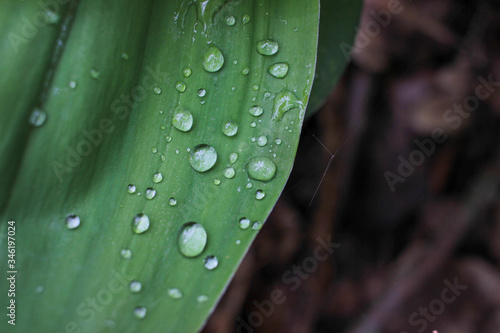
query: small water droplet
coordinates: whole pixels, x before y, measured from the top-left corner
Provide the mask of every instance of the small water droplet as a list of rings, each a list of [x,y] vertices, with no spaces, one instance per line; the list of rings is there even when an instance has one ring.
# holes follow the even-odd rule
[[[157,87],[156,87],[152,90],[154,90],[155,94],[160,95],[162,91],[161,88]]]
[[[47,113],[43,110],[39,108],[35,108],[32,112],[30,116],[29,121],[34,127],[39,127],[43,125],[46,121],[47,117]]]
[[[245,186],[246,189],[251,189],[253,186],[253,184],[251,183],[247,183]]]
[[[287,75],[289,68],[289,67],[288,63],[284,62],[280,63],[276,63],[272,65],[268,68],[268,73],[273,76],[277,78],[282,79]]]
[[[170,206],[174,206],[177,205],[177,200],[173,197],[172,196],[169,200],[169,204]]]
[[[154,154],[158,153],[156,152],[158,151],[156,147],[153,147],[152,149],[152,153]]]
[[[247,166],[247,171],[250,178],[253,179],[265,182],[269,181],[274,178],[276,171],[276,166],[274,162],[270,159],[266,157],[253,157],[249,162]]]
[[[77,85],[76,81],[73,80],[69,82],[69,86],[71,89],[75,89]]]
[[[156,196],[156,190],[155,190],[152,188],[147,188],[145,192],[145,195],[146,199],[151,200]]]
[[[183,76],[186,78],[190,77],[192,75],[192,71],[191,68],[187,67],[188,68],[184,68],[183,71]]]
[[[255,196],[257,200],[262,200],[265,196],[265,192],[262,190],[257,190],[256,192],[256,196]]]
[[[234,152],[230,154],[229,159],[230,163],[232,164],[236,163],[237,159],[238,161],[239,155],[239,154]]]
[[[205,172],[211,169],[215,164],[217,160],[217,154],[216,150],[212,147],[208,145],[204,144],[200,144],[195,147],[190,154],[190,164],[193,169],[199,172]]]
[[[248,14],[244,14],[242,17],[242,23],[245,24],[249,23],[250,21],[250,16]]]
[[[147,311],[145,307],[136,307],[134,310],[134,316],[139,319],[141,319],[145,318],[146,314]]]
[[[247,75],[251,72],[250,71],[249,67],[245,67],[242,71],[241,74],[246,76]]]
[[[136,186],[132,184],[131,184],[127,186],[127,192],[131,194],[135,193],[136,191]]]
[[[204,54],[204,58],[203,65],[204,69],[208,72],[215,72],[219,71],[222,67],[224,63],[224,57],[222,53],[218,47],[214,45],[210,45]]]
[[[224,177],[228,179],[232,179],[235,175],[235,171],[234,168],[230,167],[229,167],[224,170]]]
[[[262,40],[257,43],[257,50],[260,54],[269,56],[277,53],[279,49],[279,46],[277,42],[267,39],[269,40]]]
[[[281,145],[282,141],[281,139],[277,138],[275,141],[276,145]]]
[[[199,88],[198,93],[197,95],[201,98],[205,96],[206,94],[206,90],[204,89],[200,89]]]
[[[185,92],[187,87],[185,83],[178,81],[175,86],[176,90],[180,92],[181,93]]]
[[[183,225],[180,230],[178,236],[178,247],[182,255],[186,257],[195,257],[201,254],[205,248],[207,241],[207,234],[205,229],[200,223],[190,222]]]
[[[155,183],[159,183],[163,180],[163,176],[161,172],[158,172],[153,175],[153,182]]]
[[[142,287],[142,286],[141,282],[135,280],[130,282],[129,287],[130,292],[135,293],[139,293],[141,291]]]
[[[242,244],[241,243],[241,240],[236,240],[235,244],[236,243],[238,245]]]
[[[250,224],[250,220],[247,218],[241,218],[239,221],[239,225],[241,229],[245,230],[249,228]]]
[[[221,179],[215,178],[213,182],[215,186],[216,185],[220,185],[221,181],[219,180]]]
[[[197,302],[200,303],[204,303],[208,301],[208,296],[204,295],[201,295],[197,297]]]
[[[134,217],[132,225],[132,229],[134,233],[139,234],[143,233],[149,229],[150,223],[149,218],[147,215],[143,214],[138,214]]]
[[[262,223],[259,221],[257,221],[253,223],[252,226],[252,230],[260,230],[262,227]]]
[[[231,121],[225,121],[227,122],[223,123],[222,130],[223,133],[227,136],[231,137],[237,134],[238,130],[238,125],[235,123]]]
[[[80,217],[72,214],[66,217],[66,225],[69,230],[75,229],[80,226]]]
[[[170,136],[165,136],[165,138],[168,144],[169,143],[172,141],[172,137]]]
[[[262,107],[260,106],[253,106],[249,109],[249,113],[254,116],[256,117],[262,115],[264,111]]]
[[[303,104],[297,97],[294,93],[285,88],[278,93],[274,98],[273,111],[273,115],[272,120],[277,121],[281,120],[284,114],[288,111],[292,109],[297,108],[303,109]]]
[[[177,288],[170,288],[168,291],[169,296],[173,299],[179,299],[183,297],[183,293]]]
[[[255,85],[251,88],[255,91],[258,91],[259,90],[259,86],[257,85]]]
[[[120,253],[122,257],[122,258],[127,259],[127,260],[132,258],[132,251],[129,249],[121,249]]]
[[[210,255],[204,258],[204,267],[208,270],[214,270],[218,265],[218,260],[216,256]]]
[[[121,56],[122,59],[127,60],[129,59],[129,55],[127,53],[123,52]]]
[[[90,71],[90,74],[91,78],[96,79],[96,80],[99,79],[100,76],[100,72],[95,69],[92,68]]]
[[[266,146],[268,141],[267,137],[262,135],[257,138],[257,145],[261,147],[265,146],[265,144]]]
[[[46,10],[45,15],[49,24],[54,24],[58,23],[60,19],[60,15],[57,13],[51,10]]]
[[[257,122],[251,122],[250,125],[252,128],[255,128],[257,124],[255,123]],[[252,138],[252,142],[255,142],[255,138]]]
[[[190,111],[182,107],[178,107],[173,110],[172,121],[173,126],[177,129],[181,131],[185,132],[189,131],[192,127],[193,123],[193,117]]]
[[[236,20],[234,16],[230,15],[225,18],[225,24],[229,26],[233,26],[236,22]]]

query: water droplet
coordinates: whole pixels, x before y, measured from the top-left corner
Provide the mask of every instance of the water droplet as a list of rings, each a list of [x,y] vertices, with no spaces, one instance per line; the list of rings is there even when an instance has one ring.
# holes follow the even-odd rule
[[[246,76],[247,75],[251,72],[250,71],[249,67],[245,67],[242,71],[241,74]]]
[[[130,292],[135,293],[141,292],[142,286],[141,282],[135,280],[130,282],[129,287]]]
[[[97,80],[98,78],[99,80],[100,75],[100,72],[95,69],[91,69],[90,72],[91,79],[92,78]]]
[[[228,179],[230,179],[234,177],[235,176],[235,172],[234,168],[230,167],[229,167],[224,170],[224,177]]]
[[[45,122],[47,118],[47,114],[44,110],[37,108],[35,109],[34,109],[30,116],[29,121],[33,126],[38,127],[42,126]]]
[[[265,182],[269,181],[274,178],[276,171],[276,166],[274,162],[270,159],[266,157],[253,157],[249,162],[247,168],[248,174],[251,179],[253,179]]]
[[[281,145],[282,141],[281,139],[277,138],[275,141],[276,145]]]
[[[208,301],[208,296],[204,295],[201,295],[197,297],[197,302],[200,303],[204,303]]]
[[[199,172],[205,172],[211,169],[215,164],[217,160],[217,154],[216,150],[212,147],[208,145],[204,144],[200,144],[195,147],[190,154],[190,161],[191,167],[195,170]]]
[[[260,54],[269,56],[277,53],[279,49],[279,47],[278,43],[272,40],[262,40],[257,43],[257,50]]]
[[[149,218],[147,215],[143,214],[138,214],[134,217],[132,225],[132,229],[134,233],[139,234],[143,233],[149,229],[150,223]]]
[[[139,319],[141,319],[145,318],[146,314],[147,311],[145,307],[136,307],[134,310],[134,316]]]
[[[177,288],[170,288],[168,291],[169,296],[173,299],[179,299],[183,297],[183,295],[181,291]]]
[[[266,145],[267,145],[268,140],[266,136],[259,136],[257,139],[257,145],[261,147],[265,146]]]
[[[262,190],[257,190],[256,192],[256,196],[255,196],[257,200],[262,200],[265,196],[265,192]]]
[[[129,249],[122,249],[120,252],[120,253],[122,257],[122,258],[127,259],[131,259],[132,257],[132,251]]]
[[[245,186],[246,189],[251,189],[253,186],[253,184],[251,183],[247,183]]]
[[[236,163],[237,159],[238,161],[239,155],[238,153],[231,153],[229,157],[229,160],[231,164],[232,164]]]
[[[183,71],[183,76],[186,78],[190,77],[192,75],[192,71],[191,68],[187,67],[188,68],[184,68]]]
[[[204,89],[200,89],[199,88],[198,93],[197,95],[201,98],[205,96],[206,94],[206,90]]]
[[[58,23],[60,19],[60,15],[57,13],[51,10],[46,10],[45,15],[49,24],[54,24]]]
[[[239,221],[239,225],[241,229],[245,230],[249,228],[250,224],[250,220],[247,218],[241,218]]]
[[[161,94],[162,90],[160,89],[162,88],[156,87],[153,89],[155,93],[156,94],[158,95]]]
[[[146,199],[151,200],[156,196],[156,190],[155,190],[152,188],[147,188],[145,192],[145,195]]]
[[[186,257],[195,257],[201,254],[205,248],[207,241],[207,234],[205,229],[200,223],[190,222],[183,225],[180,230],[178,236],[178,247],[182,255]]]
[[[237,134],[238,129],[238,125],[235,123],[231,121],[225,121],[227,122],[223,123],[222,130],[223,133],[227,136],[231,137]]]
[[[76,81],[73,80],[69,82],[69,86],[71,89],[75,89],[77,85]]]
[[[155,183],[159,183],[163,180],[163,176],[161,172],[158,172],[153,175],[153,182]]]
[[[221,181],[219,180],[221,179],[215,178],[213,182],[215,186],[216,185],[220,185]]]
[[[281,120],[284,114],[288,111],[295,108],[303,109],[303,104],[297,97],[294,93],[286,89],[284,89],[275,96],[274,100],[273,111],[273,115],[272,119],[275,121]]]
[[[175,128],[181,131],[185,132],[189,131],[192,127],[193,123],[193,117],[190,111],[182,107],[178,107],[174,109],[172,119],[172,123]]]
[[[250,16],[248,14],[244,14],[242,17],[242,23],[245,24],[249,23],[250,19]]]
[[[262,115],[262,114],[264,111],[262,107],[260,106],[253,106],[249,109],[249,113],[254,116],[256,117]]]
[[[207,72],[215,72],[219,71],[222,67],[224,63],[224,57],[222,53],[218,47],[214,45],[212,45],[205,51],[204,56],[203,66]]]
[[[252,226],[252,230],[260,230],[262,227],[262,223],[259,221],[257,221],[253,223]]]
[[[268,73],[273,76],[280,79],[284,78],[287,74],[289,69],[289,67],[288,63],[284,62],[280,63],[276,63],[272,65],[268,68]]]
[[[66,217],[66,225],[69,230],[75,229],[80,226],[80,217],[72,214]]]
[[[152,153],[154,154],[158,153],[156,152],[158,151],[156,147],[153,147],[152,149]]]
[[[259,90],[259,86],[257,85],[255,85],[251,88],[255,91],[258,91]]]
[[[218,260],[216,256],[210,255],[204,258],[204,267],[209,270],[214,270],[218,265]]]
[[[129,55],[127,53],[123,52],[121,56],[122,59],[127,60],[129,59]]]
[[[180,92],[181,93],[185,92],[185,91],[187,87],[185,83],[178,81],[175,86],[176,90]]]
[[[241,240],[236,240],[235,244],[236,243],[238,245],[242,244],[241,243]]]
[[[127,186],[127,192],[131,194],[135,193],[136,191],[136,186],[132,184],[131,184]]]
[[[255,128],[257,124],[255,123],[257,122],[251,122],[250,125],[252,128]],[[252,142],[255,142],[255,138],[252,138]]]
[[[233,26],[236,22],[236,20],[234,16],[230,15],[225,18],[225,24],[229,26]]]
[[[172,141],[172,137],[170,136],[165,136],[165,138],[168,144],[169,143]]]

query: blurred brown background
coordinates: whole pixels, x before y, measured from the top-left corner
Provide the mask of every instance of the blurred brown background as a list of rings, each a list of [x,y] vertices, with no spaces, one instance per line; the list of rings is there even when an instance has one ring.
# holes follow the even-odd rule
[[[295,166],[283,195],[240,267],[226,293],[205,327],[204,333],[237,332],[351,332],[362,333],[381,332],[500,333],[500,5],[499,1],[441,0],[366,0],[353,55],[353,61],[325,106],[305,123]]]

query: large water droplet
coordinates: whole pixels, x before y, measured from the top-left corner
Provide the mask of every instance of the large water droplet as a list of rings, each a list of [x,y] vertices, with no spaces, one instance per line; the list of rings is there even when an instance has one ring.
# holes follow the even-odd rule
[[[132,229],[134,233],[139,234],[143,233],[149,229],[150,223],[149,218],[147,215],[143,214],[138,214],[134,217],[132,225]]]
[[[218,47],[214,45],[212,45],[205,51],[204,56],[203,66],[207,72],[215,72],[219,71],[222,67],[224,63],[224,57],[222,53]]]
[[[248,162],[247,169],[249,177],[256,180],[267,182],[274,178],[276,171],[276,166],[274,162],[270,159],[266,157],[254,157]]]
[[[256,117],[262,115],[262,114],[264,111],[262,107],[260,106],[253,106],[249,109],[249,113],[254,116]]]
[[[129,288],[130,292],[135,293],[141,292],[142,286],[141,282],[135,280],[131,282],[130,281]]]
[[[257,43],[257,50],[260,54],[265,55],[273,55],[277,53],[279,49],[279,46],[277,42],[267,39],[269,40],[262,40]]]
[[[218,265],[218,258],[212,255],[208,255],[210,256],[205,257],[204,262],[204,267],[209,270],[211,270],[215,269]]]
[[[207,240],[207,234],[205,229],[200,223],[190,222],[183,225],[180,230],[178,236],[178,247],[182,255],[186,257],[195,257],[201,254],[206,246]]]
[[[272,65],[268,68],[268,73],[273,76],[280,79],[284,78],[287,74],[289,69],[289,67],[288,63],[284,62],[282,63],[276,63]]]
[[[192,128],[193,122],[193,117],[190,111],[182,107],[178,107],[174,109],[172,117],[172,123],[175,128],[181,131],[187,132],[188,131]]]
[[[47,118],[47,114],[44,110],[37,108],[33,110],[30,116],[29,121],[33,126],[38,127],[42,126],[45,122]]]
[[[281,120],[284,114],[288,111],[295,108],[303,109],[303,103],[299,100],[295,94],[287,89],[283,89],[276,95],[274,99],[273,110],[273,115],[272,120],[277,121]]]
[[[72,214],[66,217],[66,225],[68,229],[75,229],[80,226],[80,217]]]
[[[234,168],[230,167],[229,167],[224,170],[224,177],[228,179],[232,179],[235,175],[235,171]]]
[[[223,122],[222,131],[225,135],[230,137],[236,135],[238,130],[238,125],[234,122],[230,121],[226,121],[224,124]]]
[[[145,318],[147,312],[145,307],[136,307],[134,310],[134,316],[139,319],[141,319]]]
[[[191,167],[195,170],[199,172],[205,172],[211,169],[215,164],[217,160],[217,154],[216,150],[212,147],[208,145],[204,144],[200,144],[195,147],[190,153],[190,161]]]
[[[240,228],[244,230],[249,228],[250,224],[250,220],[247,218],[242,218],[239,220],[239,224]]]
[[[173,299],[179,299],[183,297],[182,291],[177,288],[170,288],[168,291],[169,296]]]
[[[163,176],[161,172],[158,172],[153,175],[153,182],[155,183],[159,183],[163,180]]]
[[[156,196],[156,190],[155,190],[152,188],[147,188],[145,192],[145,195],[146,199],[151,200]]]

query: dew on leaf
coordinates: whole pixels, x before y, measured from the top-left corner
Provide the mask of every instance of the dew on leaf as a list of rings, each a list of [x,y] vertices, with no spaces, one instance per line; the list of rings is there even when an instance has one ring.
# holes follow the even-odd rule
[[[173,299],[179,299],[183,297],[183,294],[180,289],[176,288],[170,288],[168,291],[168,295]]]
[[[272,120],[277,121],[281,120],[284,114],[288,111],[295,108],[303,109],[303,104],[297,97],[294,93],[285,88],[278,93],[274,98],[273,111],[273,115]]]
[[[239,154],[234,152],[230,154],[229,159],[230,163],[232,164],[236,163],[237,159],[238,161],[239,155]]]
[[[69,230],[75,229],[80,226],[80,217],[76,215],[73,214],[66,217],[66,225]]]
[[[256,117],[262,115],[262,114],[264,111],[262,107],[260,106],[252,106],[249,110],[249,112],[251,115]]]
[[[141,319],[145,318],[146,314],[147,311],[145,307],[136,307],[134,310],[134,316],[139,319]]]
[[[161,88],[157,87],[156,87],[153,89],[155,94],[160,95],[162,91]]]
[[[268,73],[276,78],[282,79],[283,78],[286,76],[289,70],[289,66],[288,63],[284,62],[280,63],[276,63],[272,65],[268,68]]]
[[[249,23],[250,21],[250,16],[248,14],[244,14],[242,17],[242,23],[245,24]]]
[[[187,67],[183,69],[183,76],[186,78],[190,77],[192,75],[192,71],[191,68]]]
[[[200,223],[190,222],[183,225],[180,230],[178,236],[178,246],[180,253],[186,257],[195,257],[201,254],[205,248],[207,241],[207,234],[205,229]]]
[[[193,117],[190,111],[182,107],[178,107],[173,110],[172,121],[173,126],[177,129],[181,131],[185,132],[189,131],[192,127],[193,123]],[[167,137],[167,142],[169,142],[168,139]]]
[[[257,145],[261,147],[265,146],[265,144],[266,146],[268,141],[267,137],[262,135],[257,138]]]
[[[224,57],[222,53],[218,47],[214,45],[212,45],[208,47],[209,48],[204,52],[203,66],[206,71],[211,73],[219,71],[222,67],[224,63]]]
[[[177,205],[177,200],[173,197],[172,196],[169,200],[169,204],[170,206],[174,206]]]
[[[199,89],[197,95],[201,98],[205,96],[206,94],[206,90],[202,88],[203,89]]]
[[[228,179],[232,179],[235,175],[235,171],[234,168],[230,167],[229,167],[224,170],[224,177]]]
[[[247,218],[242,218],[239,220],[239,224],[240,228],[244,230],[249,228],[250,226],[250,220]]]
[[[204,258],[204,267],[208,270],[214,270],[218,265],[218,260],[216,256],[210,255]]]
[[[145,192],[145,195],[146,199],[151,200],[156,196],[156,190],[155,190],[152,188],[147,188]]]
[[[266,157],[253,157],[249,162],[247,166],[247,171],[250,178],[253,179],[265,182],[272,180],[274,178],[276,171],[276,166],[274,162],[270,159]]]
[[[262,200],[265,196],[266,195],[264,191],[262,190],[257,190],[256,192],[256,196],[255,196],[257,200]]]
[[[39,108],[35,108],[32,112],[29,118],[29,121],[31,125],[35,127],[39,127],[43,125],[46,121],[47,117],[47,113],[43,110]]]
[[[141,292],[142,286],[141,282],[135,280],[130,282],[129,287],[130,292],[135,293]]]
[[[180,92],[181,93],[185,92],[187,87],[186,84],[180,81],[178,81],[175,86],[176,90]]]
[[[204,295],[199,295],[197,298],[197,302],[200,303],[204,303],[208,301],[208,296]]]
[[[121,249],[120,252],[120,256],[121,254],[122,258],[127,259],[131,259],[132,257],[132,251],[129,249]]]
[[[212,147],[206,144],[200,144],[195,147],[190,153],[190,164],[193,169],[199,172],[205,172],[211,169],[215,164],[217,160],[217,154],[216,150]]]
[[[229,26],[233,26],[236,22],[236,20],[234,16],[230,15],[225,18],[225,24]]]
[[[131,194],[135,193],[136,191],[136,186],[132,184],[131,184],[127,186],[127,192]]]
[[[155,183],[159,183],[163,180],[163,176],[161,172],[158,172],[153,175],[153,182]]]
[[[132,229],[134,233],[139,234],[143,233],[149,229],[150,223],[149,218],[147,215],[143,214],[138,214],[134,217],[132,225]]]
[[[279,49],[279,47],[278,43],[272,40],[266,39],[268,40],[262,40],[258,42],[257,43],[257,50],[260,54],[269,56],[277,53]]]
[[[91,69],[90,72],[91,79],[92,78],[97,80],[98,78],[99,80],[100,75],[100,72],[95,69]]]
[[[238,126],[235,122],[229,121],[227,121],[223,123],[222,128],[222,132],[227,136],[231,137],[237,134],[238,130]]]
[[[262,223],[259,221],[257,221],[253,223],[252,226],[252,230],[260,230],[262,227]]]

